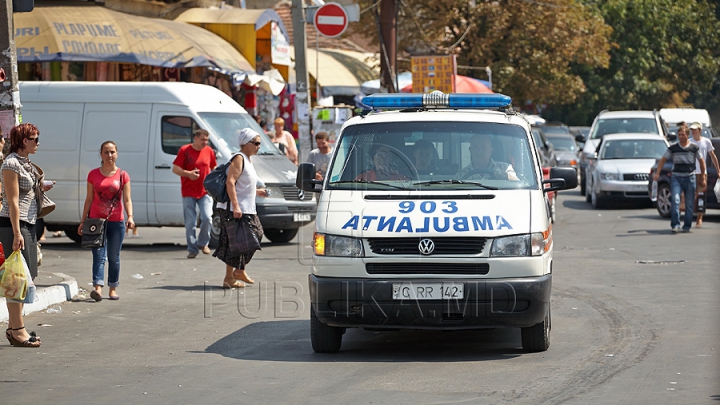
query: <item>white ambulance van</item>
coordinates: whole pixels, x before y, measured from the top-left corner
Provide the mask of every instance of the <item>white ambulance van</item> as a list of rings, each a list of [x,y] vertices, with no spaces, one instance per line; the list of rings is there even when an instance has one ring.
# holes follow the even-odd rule
[[[437,91],[429,94],[371,95],[362,100],[374,110],[349,120],[342,128],[325,180],[314,181],[315,167],[307,162],[299,167],[297,187],[320,193],[313,244],[312,269],[309,278],[311,301],[311,341],[314,352],[338,352],[346,328],[387,329],[434,329],[447,330],[519,327],[525,351],[544,351],[549,347],[553,238],[548,192],[577,187],[575,169],[554,167],[545,181],[528,121],[510,109],[511,98],[503,95],[446,94]]]
[[[180,146],[191,142],[191,135],[198,127],[207,130],[219,164],[226,161],[239,149],[234,132],[250,126],[261,134],[262,142],[258,155],[252,159],[261,179],[272,193],[266,198],[258,197],[258,214],[268,239],[273,242],[287,242],[297,234],[299,227],[314,219],[315,205],[310,192],[307,196],[294,185],[297,167],[278,151],[253,118],[231,98],[216,88],[198,84],[174,82],[20,82],[23,121],[37,125],[41,135],[40,150],[32,158],[56,184],[48,196],[56,202],[57,209],[43,220],[49,231],[62,230],[73,240],[80,241],[77,231],[85,197],[88,171],[100,165],[99,147],[104,141],[113,140],[118,146],[118,166],[127,171],[131,178],[135,221],[138,226],[184,226],[183,212],[179,177],[172,173],[172,165]],[[219,234],[218,222],[214,221],[211,244],[215,243]]]

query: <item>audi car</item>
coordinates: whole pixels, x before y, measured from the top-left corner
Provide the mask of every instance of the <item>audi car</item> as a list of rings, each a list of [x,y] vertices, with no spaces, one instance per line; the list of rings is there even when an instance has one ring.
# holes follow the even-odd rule
[[[650,201],[647,187],[650,169],[669,147],[666,139],[653,134],[627,133],[621,134],[604,135],[595,152],[593,164],[587,167],[587,185],[586,200],[592,204],[593,208],[604,208],[615,202],[623,200]]]

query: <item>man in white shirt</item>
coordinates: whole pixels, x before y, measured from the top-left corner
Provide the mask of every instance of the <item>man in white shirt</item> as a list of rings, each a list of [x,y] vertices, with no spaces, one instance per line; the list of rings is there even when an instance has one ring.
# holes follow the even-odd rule
[[[720,165],[718,164],[718,160],[714,152],[714,148],[709,138],[702,137],[702,126],[699,122],[695,122],[690,125],[690,129],[692,137],[690,141],[698,146],[700,150],[700,155],[707,164],[709,156],[716,170],[720,173]],[[707,175],[701,174],[700,167],[700,163],[696,161],[696,167],[695,174],[697,178],[697,182],[698,186],[696,190],[695,202],[695,206],[698,207],[698,197],[700,193],[705,193],[707,189],[707,181],[704,187],[700,187],[701,182],[699,177]],[[696,227],[702,227],[703,213],[698,211],[697,214],[697,218]]]
[[[316,171],[315,180],[322,180],[325,178],[328,166],[332,155],[333,149],[330,145],[329,140],[329,135],[325,132],[318,132],[315,137],[317,148],[310,152],[307,158],[307,162],[315,164]]]

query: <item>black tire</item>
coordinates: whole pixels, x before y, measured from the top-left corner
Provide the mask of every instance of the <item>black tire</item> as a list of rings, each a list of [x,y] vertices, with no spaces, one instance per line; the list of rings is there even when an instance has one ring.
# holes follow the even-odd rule
[[[264,236],[273,243],[285,243],[290,242],[297,234],[300,228],[295,228],[291,229],[264,229]]]
[[[221,220],[218,214],[214,213],[211,219],[210,240],[208,246],[212,249],[216,249],[219,244],[219,238],[220,232]]]
[[[521,340],[523,349],[528,352],[541,352],[545,351],[549,348],[550,344],[551,316],[549,309],[543,322],[537,324],[530,327],[521,328]]]
[[[596,192],[593,189],[592,191],[588,191],[591,195],[591,204],[594,209],[600,209],[605,208],[606,204],[606,203],[602,197],[598,196]]]
[[[344,328],[328,326],[320,321],[317,317],[314,309],[311,305],[310,317],[311,323],[311,341],[313,349],[316,353],[336,353],[340,350],[342,342],[342,337],[344,333]]]
[[[67,236],[76,243],[78,244],[82,241],[82,236],[78,234],[77,230],[77,226],[73,227],[74,226],[68,226],[63,228],[64,231],[66,235]]]
[[[656,204],[657,210],[660,216],[664,218],[669,218],[671,209],[671,192],[670,187],[667,183],[663,183],[658,185],[658,191]]]

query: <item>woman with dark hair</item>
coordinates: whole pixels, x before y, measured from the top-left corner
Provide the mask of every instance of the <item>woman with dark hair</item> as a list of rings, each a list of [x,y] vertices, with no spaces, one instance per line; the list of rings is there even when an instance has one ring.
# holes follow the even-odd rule
[[[3,204],[0,210],[0,241],[7,256],[12,252],[20,249],[33,279],[37,278],[37,239],[35,228],[39,210],[38,195],[37,188],[47,191],[53,187],[53,183],[49,181],[39,185],[40,175],[29,159],[29,155],[37,152],[39,144],[39,129],[28,122],[12,128],[10,135],[10,153],[4,160],[1,168],[2,172],[2,196]],[[27,333],[22,316],[23,303],[6,299],[9,319],[6,337],[14,347],[38,347],[42,344],[34,332]]]
[[[115,292],[119,285],[120,263],[120,252],[124,238],[126,227],[132,229],[135,225],[134,221],[130,179],[129,175],[116,165],[118,154],[117,145],[112,141],[106,141],[101,145],[100,154],[102,163],[100,167],[90,171],[87,178],[87,192],[80,224],[78,228],[78,234],[82,235],[82,229],[86,218],[97,218],[106,219],[106,233],[104,246],[92,248],[93,259],[92,274],[94,290],[89,295],[96,301],[102,301],[102,289],[104,285],[105,261],[108,260],[108,274],[109,300],[117,300],[121,297]],[[123,213],[123,205],[128,215],[126,222]]]

